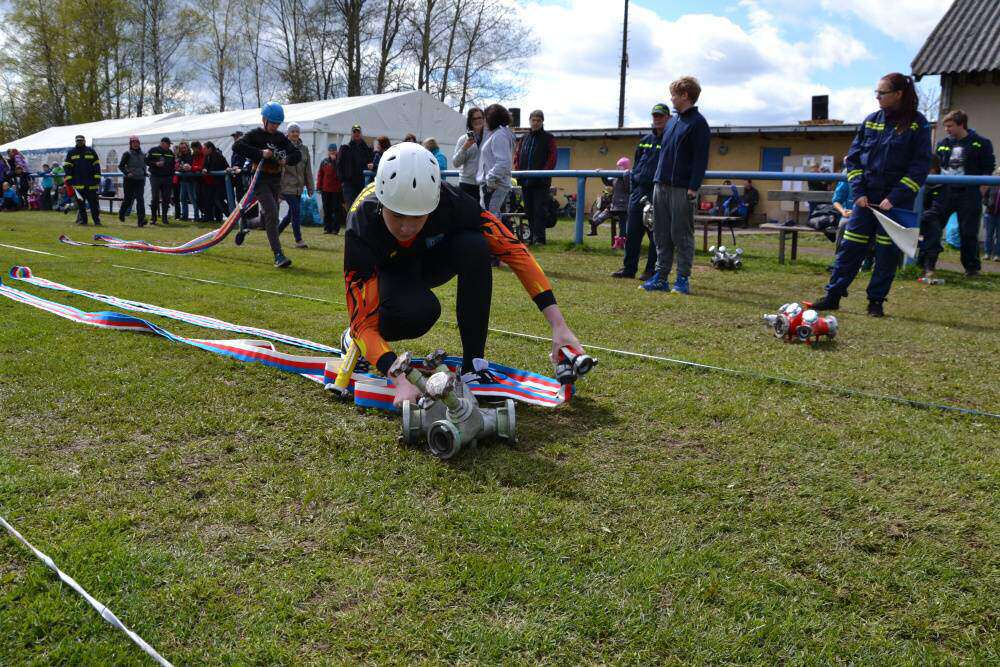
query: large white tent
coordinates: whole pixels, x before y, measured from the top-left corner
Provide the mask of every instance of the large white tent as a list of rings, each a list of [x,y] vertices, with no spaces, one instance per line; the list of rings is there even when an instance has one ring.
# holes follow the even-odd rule
[[[74,146],[76,135],[83,135],[90,144],[104,137],[134,134],[146,127],[153,126],[166,120],[181,116],[179,112],[139,117],[105,120],[80,124],[52,127],[0,146],[0,151],[4,152],[10,148],[15,148],[25,155],[33,169],[37,169],[44,163],[62,162],[68,150]]]
[[[386,135],[394,144],[411,132],[421,139],[434,136],[450,161],[455,141],[465,128],[465,117],[423,91],[404,92],[336,99],[284,105],[285,121],[281,129],[285,131],[289,122],[296,122],[301,126],[302,140],[311,152],[315,172],[330,142],[340,144],[349,140],[352,125],[360,123],[364,135],[371,144],[378,135]],[[139,135],[144,150],[152,147],[164,136],[169,137],[175,145],[181,139],[213,142],[228,158],[232,144],[231,134],[237,130],[247,131],[261,125],[260,108],[171,118],[133,131],[123,131],[115,135],[104,135],[94,141],[94,148],[107,164],[117,164],[117,157],[128,148],[128,137],[132,134]]]
[[[297,122],[302,128],[302,139],[312,152],[314,172],[325,153],[328,143],[342,143],[348,140],[352,125],[360,124],[369,143],[378,135],[387,135],[395,144],[412,131],[420,140],[434,136],[450,161],[455,141],[465,129],[465,117],[422,90],[403,92],[335,99],[285,105],[285,130],[288,122]],[[101,121],[78,125],[54,127],[0,146],[0,150],[14,147],[26,155],[33,169],[38,169],[43,162],[62,161],[77,134],[83,134],[98,153],[105,171],[117,170],[118,157],[127,149],[129,135],[139,135],[144,150],[148,150],[166,135],[176,144],[180,139],[211,141],[228,157],[232,144],[231,134],[237,130],[246,131],[260,125],[260,108],[195,115],[170,114]]]

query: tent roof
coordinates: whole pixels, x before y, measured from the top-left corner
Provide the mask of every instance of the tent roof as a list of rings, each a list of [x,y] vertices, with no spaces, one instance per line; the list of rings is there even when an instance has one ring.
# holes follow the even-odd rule
[[[124,134],[125,136],[140,133],[141,129],[181,115],[178,111],[156,115],[128,118],[105,120],[73,125],[51,127],[36,133],[0,146],[0,150],[5,151],[9,148],[15,148],[26,155],[35,152],[49,152],[57,150],[67,150],[74,145],[76,135],[83,134],[87,139],[88,143],[92,143],[94,139]]]
[[[444,131],[457,136],[464,127],[464,118],[448,106],[422,91],[402,92],[334,99],[284,105],[286,127],[289,122],[298,122],[303,132],[318,131],[334,134],[348,134],[353,124],[360,123],[367,136],[382,134],[396,135],[404,128],[421,136]],[[208,139],[225,137],[237,130],[247,131],[260,125],[261,108],[254,108],[172,118],[136,131],[102,136],[102,144],[119,143],[130,134],[138,134],[146,145],[166,135],[176,142],[180,139]],[[441,139],[445,143],[450,143],[454,137],[448,136]]]

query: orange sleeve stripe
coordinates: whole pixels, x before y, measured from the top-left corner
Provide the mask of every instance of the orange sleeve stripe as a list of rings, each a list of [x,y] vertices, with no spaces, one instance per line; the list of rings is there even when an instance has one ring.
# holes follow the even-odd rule
[[[551,289],[551,285],[537,261],[530,252],[497,217],[485,210],[481,215],[483,222],[483,229],[491,251],[495,255],[512,269],[531,298]]]
[[[345,275],[347,303],[352,336],[357,343],[363,356],[374,365],[380,357],[391,349],[379,333],[379,308],[380,304],[377,273],[365,279],[360,277],[354,272],[350,272]]]

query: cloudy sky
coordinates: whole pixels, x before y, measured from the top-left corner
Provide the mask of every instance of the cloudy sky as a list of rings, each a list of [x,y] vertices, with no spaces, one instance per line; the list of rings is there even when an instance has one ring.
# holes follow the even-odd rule
[[[631,0],[629,20],[629,66],[626,93],[626,125],[645,125],[654,102],[669,101],[667,86],[675,77],[689,73],[699,78],[704,88],[699,107],[712,124],[778,124],[809,118],[811,95],[830,94],[830,116],[854,122],[876,108],[872,92],[880,75],[894,71],[908,73],[911,60],[950,4],[950,0]],[[541,50],[529,63],[525,94],[518,102],[524,111],[542,107],[549,128],[613,127],[617,118],[623,0],[539,0],[521,4],[525,21],[535,28]]]

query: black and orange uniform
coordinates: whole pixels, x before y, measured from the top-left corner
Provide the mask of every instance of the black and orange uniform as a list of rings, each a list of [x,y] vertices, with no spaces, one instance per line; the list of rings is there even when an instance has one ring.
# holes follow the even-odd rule
[[[456,315],[463,347],[463,370],[473,371],[472,359],[484,357],[492,293],[491,256],[496,256],[511,268],[540,311],[556,302],[549,281],[532,255],[495,216],[481,208],[478,202],[451,184],[442,183],[439,206],[430,214],[421,232],[404,245],[390,233],[382,217],[382,209],[371,184],[363,190],[349,210],[346,230],[344,271],[351,332],[365,358],[385,375],[396,357],[387,341],[419,338],[427,333],[441,315],[441,304],[430,289],[458,277]]]
[[[77,146],[68,151],[64,164],[65,174],[65,183],[70,186],[80,195],[78,220],[79,224],[87,225],[87,209],[90,209],[95,224],[100,224],[100,214],[98,192],[101,174],[101,168],[98,155],[92,148],[85,146],[81,147]]]

